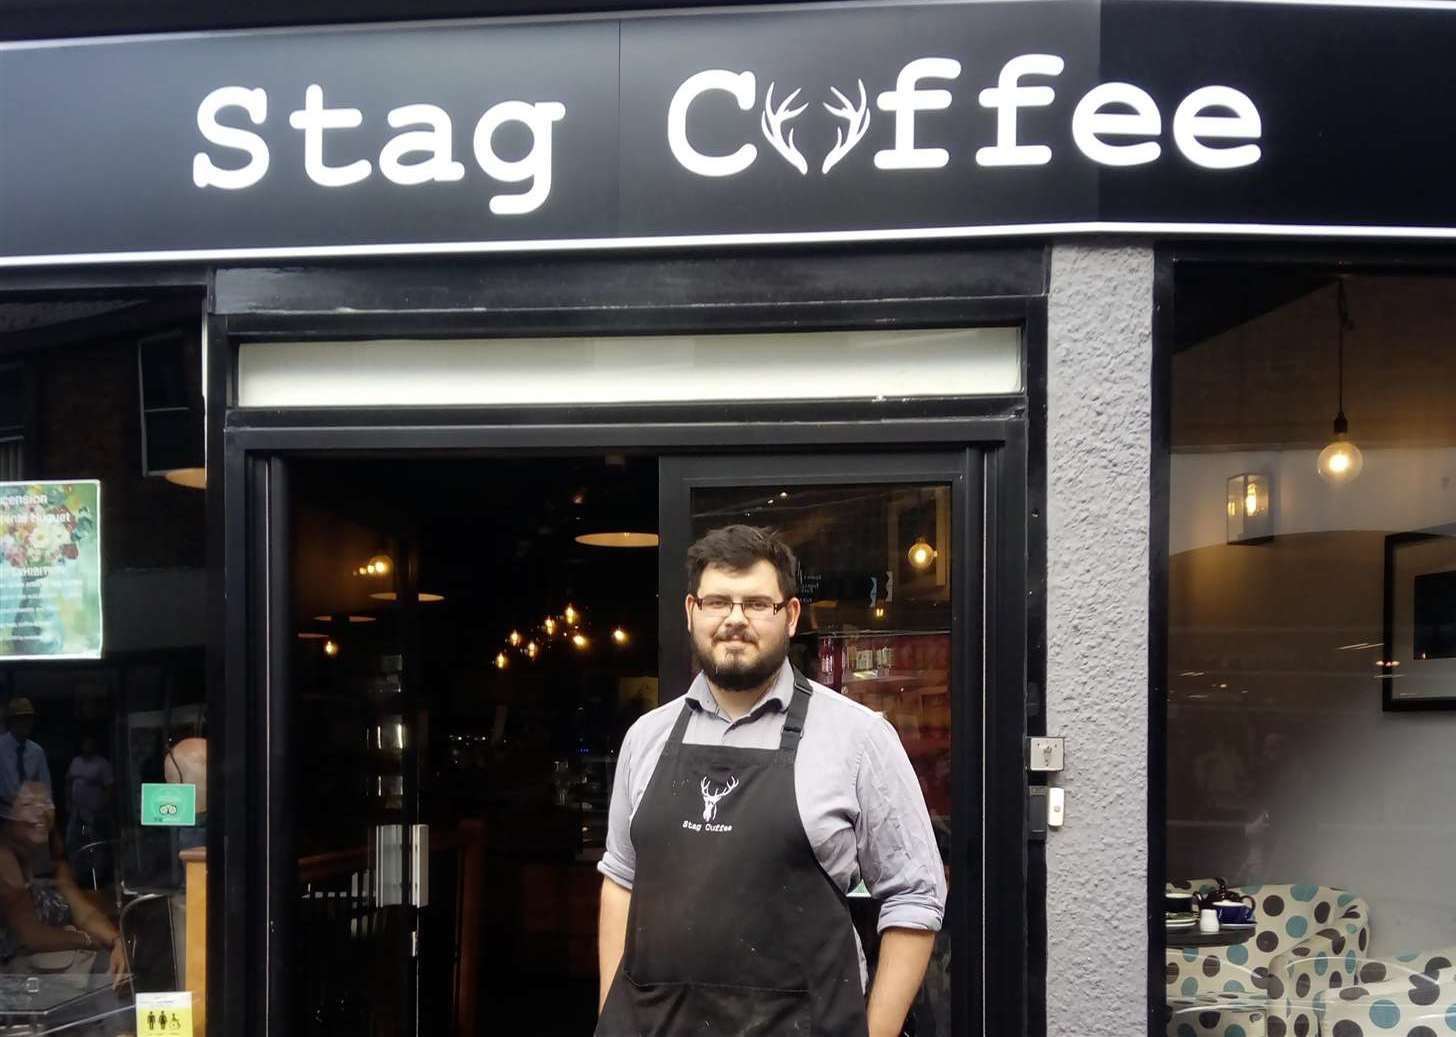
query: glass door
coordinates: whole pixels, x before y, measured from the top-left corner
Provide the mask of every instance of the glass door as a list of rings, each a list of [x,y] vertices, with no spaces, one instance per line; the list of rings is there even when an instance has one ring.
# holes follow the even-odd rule
[[[292,972],[293,1033],[311,1037],[346,1033],[374,1037],[416,1034],[417,1030],[421,917],[429,902],[429,831],[419,817],[418,756],[424,712],[419,684],[417,548],[408,518],[395,513],[377,481],[359,478],[342,466],[323,467],[301,462],[291,467],[291,608],[294,631],[285,723],[295,804],[285,828],[294,877]]]
[[[910,1024],[918,1037],[976,1034],[979,994],[974,954],[952,955],[952,947],[977,948],[980,936],[969,933],[969,903],[979,886],[981,675],[981,455],[968,451],[951,453],[825,456],[675,457],[660,461],[660,600],[662,700],[684,693],[695,671],[683,617],[686,582],[683,561],[688,545],[711,529],[736,523],[774,527],[797,555],[803,616],[790,649],[790,661],[808,677],[880,713],[895,727],[920,781],[951,884],[946,920]],[[877,906],[862,885],[846,891],[871,967],[875,958]]]

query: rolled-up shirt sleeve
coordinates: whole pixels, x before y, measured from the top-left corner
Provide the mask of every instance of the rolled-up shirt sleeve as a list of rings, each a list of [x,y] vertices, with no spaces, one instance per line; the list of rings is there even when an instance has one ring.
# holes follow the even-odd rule
[[[878,930],[892,927],[936,931],[941,928],[946,898],[946,878],[929,815],[917,776],[893,726],[879,717],[866,733],[855,779],[859,810],[855,828],[861,876],[872,895],[881,902]]]
[[[632,890],[635,874],[635,854],[630,833],[633,808],[633,768],[637,760],[634,736],[638,729],[634,726],[625,736],[618,758],[610,803],[604,857],[598,862],[597,871],[628,890]]]

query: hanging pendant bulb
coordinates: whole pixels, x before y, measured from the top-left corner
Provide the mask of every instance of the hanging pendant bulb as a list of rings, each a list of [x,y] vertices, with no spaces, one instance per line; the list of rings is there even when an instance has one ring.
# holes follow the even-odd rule
[[[1320,452],[1317,462],[1317,472],[1326,482],[1336,486],[1345,485],[1357,478],[1363,469],[1363,452],[1347,437],[1348,421],[1341,412],[1334,422],[1334,439]]]
[[[1349,423],[1343,409],[1343,371],[1344,333],[1351,325],[1349,321],[1344,278],[1337,285],[1338,331],[1338,387],[1337,414],[1333,423],[1334,438],[1320,453],[1317,460],[1317,471],[1320,477],[1333,486],[1341,486],[1350,483],[1360,475],[1364,463],[1362,451],[1348,438]]]

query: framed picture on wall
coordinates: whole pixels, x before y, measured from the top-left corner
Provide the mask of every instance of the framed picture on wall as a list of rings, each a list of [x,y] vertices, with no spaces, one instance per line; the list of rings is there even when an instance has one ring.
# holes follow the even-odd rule
[[[1394,534],[1386,537],[1384,575],[1384,651],[1378,664],[1382,669],[1383,704],[1386,710],[1456,708],[1456,524],[1423,531]]]

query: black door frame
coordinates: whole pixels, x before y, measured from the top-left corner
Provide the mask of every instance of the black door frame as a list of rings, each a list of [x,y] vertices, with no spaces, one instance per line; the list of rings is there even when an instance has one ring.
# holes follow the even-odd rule
[[[291,1036],[286,1011],[290,861],[267,822],[288,764],[269,751],[268,720],[279,716],[291,631],[275,622],[288,573],[266,549],[270,470],[304,456],[404,457],[421,452],[465,458],[528,454],[786,452],[822,454],[977,451],[983,455],[983,667],[986,685],[982,811],[985,840],[965,849],[983,860],[981,894],[969,896],[983,935],[977,986],[956,998],[981,996],[981,1026],[965,1032],[995,1036],[1044,1033],[1044,863],[1040,845],[1027,841],[1024,738],[1043,729],[1044,547],[1045,250],[936,248],[905,251],[804,252],[707,257],[558,257],[548,260],[295,269],[247,268],[216,271],[209,316],[209,494],[224,535],[218,574],[227,604],[218,639],[227,647],[224,683],[211,706],[229,775],[222,789],[220,893],[209,938],[209,1015],[213,1037]],[[407,337],[430,338],[990,326],[1021,327],[1025,394],[984,398],[763,403],[584,407],[263,410],[236,407],[238,350],[247,342]]]

